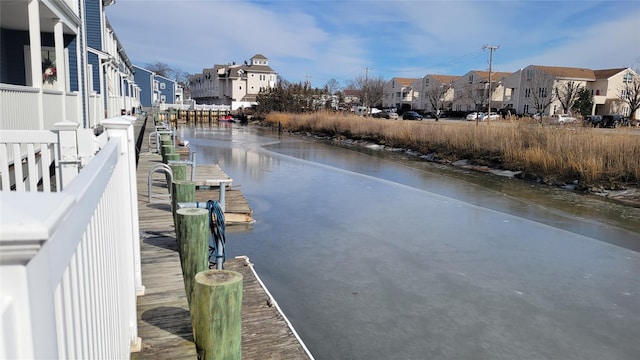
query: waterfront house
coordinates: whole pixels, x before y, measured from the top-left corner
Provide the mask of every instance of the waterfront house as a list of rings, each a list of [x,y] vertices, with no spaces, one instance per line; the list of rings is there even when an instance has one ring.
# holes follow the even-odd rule
[[[414,93],[413,92],[412,108],[421,111],[428,113],[434,113],[438,110],[442,110],[447,111],[452,110],[452,104],[454,96],[453,82],[461,77],[457,76],[432,74],[427,74],[422,78],[415,81],[412,86]],[[438,109],[434,109],[433,103],[440,105]]]
[[[491,88],[491,109],[502,109],[503,96],[502,81],[512,73],[505,72],[492,72],[490,77],[488,71],[483,71],[473,70],[453,81],[454,97],[452,103],[452,111],[484,111],[488,108],[489,94],[489,88]]]
[[[633,96],[638,96],[637,89],[640,82],[640,75],[630,68],[616,68],[614,69],[608,69],[594,70],[595,81],[587,83],[587,88],[591,93],[593,97],[593,107],[592,114],[602,115],[609,114],[619,114],[636,119],[640,119],[640,109],[635,110],[635,114],[631,114],[631,110],[628,104],[620,99],[628,95]]]
[[[260,54],[256,54],[247,62],[240,64],[215,65],[211,68],[205,68],[202,73],[193,75],[190,80],[189,87],[191,91],[191,96],[198,104],[229,105],[233,111],[243,107],[250,107],[256,104],[256,99],[261,90],[275,87],[277,79],[277,74],[269,65],[268,58]]]
[[[556,89],[562,93],[570,84],[575,88],[585,88],[590,91],[593,98],[593,105],[592,114],[621,114],[625,116],[630,116],[630,109],[628,104],[621,100],[627,87],[640,79],[637,73],[629,68],[620,68],[596,70],[585,68],[530,65],[513,73],[503,81],[504,105],[505,109],[513,109],[514,113],[525,114],[540,113],[544,115],[551,115],[565,112],[557,95]],[[545,107],[544,109],[536,108],[537,104]]]
[[[382,104],[384,108],[396,108],[400,111],[410,110],[411,108],[414,94],[412,86],[417,79],[413,78],[403,78],[395,77],[385,83],[383,89],[383,99]]]
[[[504,106],[507,109],[514,109],[514,112],[520,114],[535,114],[550,115],[560,113],[564,113],[560,102],[555,95],[555,89],[559,87],[566,86],[570,83],[578,87],[584,87],[587,83],[595,80],[594,70],[583,68],[561,67],[530,65],[522,69],[518,70],[512,74],[503,81],[503,95],[505,99]]]
[[[134,65],[135,72],[134,75],[135,82],[139,85],[141,90],[140,99],[141,106],[146,107],[150,107],[159,105],[176,104],[182,104],[184,99],[182,86],[176,81],[159,75],[152,71],[140,66]]]
[[[137,107],[137,89],[133,80],[131,64],[109,24],[104,13],[104,7],[112,4],[114,0],[76,0],[54,1],[32,0],[28,1],[0,1],[0,58],[0,128],[5,129],[51,129],[54,123],[63,120],[75,122],[88,129],[100,125],[102,119],[120,114],[122,109]]]

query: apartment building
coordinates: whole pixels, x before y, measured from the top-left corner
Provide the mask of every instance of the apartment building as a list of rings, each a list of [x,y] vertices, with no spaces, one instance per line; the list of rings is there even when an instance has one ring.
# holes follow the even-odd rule
[[[383,94],[382,105],[386,108],[396,108],[401,111],[411,109],[414,95],[413,90],[413,84],[419,79],[411,78],[402,78],[396,77],[386,82],[383,88]]]
[[[249,107],[256,104],[256,99],[261,90],[275,87],[277,80],[277,74],[269,65],[268,58],[260,54],[256,54],[250,60],[240,64],[215,65],[211,68],[204,68],[202,73],[193,75],[190,81],[191,97],[199,104],[229,105],[233,111],[242,107]]]
[[[412,86],[413,90],[413,94],[412,109],[426,113],[434,113],[438,110],[444,111],[448,111],[452,110],[454,95],[453,83],[461,77],[459,76],[431,74],[427,74],[422,78],[414,82]]]

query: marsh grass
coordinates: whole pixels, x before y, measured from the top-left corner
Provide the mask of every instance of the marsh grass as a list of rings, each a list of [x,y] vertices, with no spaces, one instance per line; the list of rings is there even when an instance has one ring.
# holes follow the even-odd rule
[[[393,147],[409,149],[424,154],[435,154],[438,158],[450,161],[467,159],[477,164],[523,172],[528,177],[540,178],[547,182],[572,182],[576,180],[584,187],[600,186],[617,187],[623,184],[637,183],[640,178],[640,135],[624,130],[602,130],[576,126],[541,126],[534,121],[523,120],[482,123],[476,126],[475,122],[400,121],[360,117],[348,114],[319,112],[303,114],[272,113],[266,116],[265,123],[294,132],[308,132],[330,136],[369,141]]]

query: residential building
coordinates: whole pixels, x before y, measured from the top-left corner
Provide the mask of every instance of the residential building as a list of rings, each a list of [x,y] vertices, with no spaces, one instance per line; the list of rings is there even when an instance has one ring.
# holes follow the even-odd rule
[[[261,90],[275,87],[277,80],[277,74],[269,65],[268,58],[260,54],[255,54],[249,62],[245,61],[241,66],[234,63],[226,65],[216,65],[212,68],[206,68],[199,74],[195,74],[190,80],[189,86],[192,98],[199,104],[229,105],[233,111],[242,107],[249,107],[256,104],[256,99]]]
[[[384,108],[396,108],[400,111],[410,110],[412,108],[413,96],[413,85],[417,79],[413,78],[393,78],[384,84],[382,104]]]
[[[558,95],[562,95],[568,87],[589,89],[592,95],[594,103],[592,113],[600,115],[609,114],[621,114],[627,116],[631,116],[628,104],[620,99],[626,89],[624,86],[640,79],[636,72],[629,68],[619,68],[596,70],[585,68],[562,67],[530,65],[517,71],[503,81],[504,108],[511,109],[518,114],[536,114],[551,115],[561,113],[570,112],[570,109],[564,109]]]
[[[415,81],[412,86],[413,90],[413,94],[412,109],[427,113],[435,113],[437,109],[446,111],[451,110],[454,97],[454,93],[453,82],[460,78],[460,76],[431,74],[427,74],[422,78]],[[438,109],[434,108],[433,104],[437,104]]]
[[[452,111],[486,111],[488,106],[489,98],[489,89],[491,89],[491,109],[497,109],[502,108],[504,90],[501,82],[512,73],[506,72],[492,72],[490,77],[489,71],[481,71],[473,70],[453,81],[454,96],[451,107]]]
[[[162,104],[182,104],[184,99],[182,86],[175,81],[159,75],[152,71],[136,65],[134,65],[135,72],[134,76],[136,83],[141,87],[140,102],[143,107],[150,107]]]
[[[586,88],[590,90],[593,97],[594,105],[592,112],[593,115],[619,114],[637,119],[640,119],[640,109],[636,110],[635,114],[631,114],[628,103],[621,100],[632,87],[640,81],[640,75],[630,68],[617,68],[611,69],[594,70],[595,81],[587,83]]]
[[[360,104],[360,90],[350,89],[344,89],[343,92],[344,100],[344,104],[348,106]]]
[[[0,106],[0,129],[52,129],[54,123],[64,120],[75,122],[86,128],[92,128],[99,125],[105,117],[119,115],[123,109],[138,107],[138,92],[132,77],[132,68],[125,52],[107,21],[103,8],[114,3],[114,0],[76,0],[54,1],[33,0],[29,1],[0,1],[0,11],[2,21],[0,25]]]
[[[551,115],[559,113],[565,113],[561,103],[556,95],[556,89],[568,86],[585,87],[587,83],[595,81],[595,75],[593,70],[584,68],[560,67],[531,65],[516,71],[504,80],[502,89],[504,100],[504,109],[513,109],[516,114],[536,114]]]

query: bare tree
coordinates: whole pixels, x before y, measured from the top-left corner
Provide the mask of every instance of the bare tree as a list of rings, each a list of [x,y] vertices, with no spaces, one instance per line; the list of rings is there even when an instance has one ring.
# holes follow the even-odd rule
[[[325,86],[331,94],[336,94],[339,90],[340,92],[340,86],[339,82],[335,79],[331,78],[333,79],[328,80]]]
[[[580,92],[583,87],[579,83],[572,81],[565,81],[557,84],[554,89],[555,95],[560,102],[563,109],[563,113],[569,113],[579,96]]]
[[[384,86],[386,82],[383,77],[369,77],[359,76],[348,82],[348,88],[360,91],[360,98],[364,106],[371,107],[381,106],[384,92]]]
[[[619,99],[628,105],[630,110],[630,115],[633,120],[637,120],[636,117],[636,112],[640,107],[640,76],[636,73],[629,71],[624,75],[623,81],[623,85],[618,95]]]
[[[445,97],[451,86],[450,84],[437,84],[439,85],[429,87],[426,91],[425,94],[434,112],[435,121],[439,121],[440,111],[444,106]]]
[[[162,76],[170,79],[174,72],[173,68],[167,64],[162,62],[155,62],[157,63],[150,64],[146,64],[146,69],[153,72],[158,75]]]
[[[550,105],[555,100],[555,95],[553,91],[553,85],[555,80],[554,76],[544,71],[537,69],[532,69],[527,75],[525,89],[525,97],[529,103],[534,107],[536,112],[540,114],[540,123],[542,123],[542,116]]]

